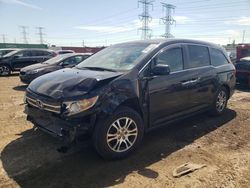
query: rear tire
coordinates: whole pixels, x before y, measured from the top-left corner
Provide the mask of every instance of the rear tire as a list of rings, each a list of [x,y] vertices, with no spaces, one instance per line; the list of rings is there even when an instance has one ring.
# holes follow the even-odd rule
[[[7,65],[0,65],[0,76],[9,76],[11,73],[11,68]]]
[[[144,132],[144,128],[142,119],[138,113],[134,110],[128,107],[121,107],[115,111],[113,115],[108,118],[109,119],[103,120],[104,119],[99,120],[95,128],[93,136],[93,140],[94,146],[99,155],[107,159],[120,159],[125,157],[134,152],[143,139]]]
[[[212,107],[211,114],[215,116],[217,116],[223,114],[225,110],[227,107],[227,103],[229,98],[229,94],[226,88],[225,87],[221,87],[218,91],[214,100]]]

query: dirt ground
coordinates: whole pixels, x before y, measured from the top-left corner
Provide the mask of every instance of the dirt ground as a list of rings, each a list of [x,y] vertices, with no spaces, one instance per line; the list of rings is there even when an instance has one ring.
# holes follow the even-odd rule
[[[229,108],[223,116],[219,117],[211,117],[206,114],[202,114],[168,126],[156,130],[146,135],[143,143],[137,152],[128,158],[120,161],[107,161],[100,158],[88,143],[80,143],[72,149],[66,154],[60,153],[56,150],[60,145],[60,141],[47,135],[41,131],[32,129],[31,123],[27,122],[23,110],[23,97],[25,88],[19,80],[18,76],[16,75],[6,78],[0,77],[0,149],[1,155],[0,160],[0,187],[61,187],[65,188],[96,187],[172,187],[181,188],[200,187],[204,188],[215,187],[223,187],[227,188],[236,187],[250,187],[250,90],[237,90],[229,103]],[[187,162],[191,162],[199,164],[206,164],[207,166],[194,172],[179,178],[174,178],[172,175],[173,170],[178,166]]]

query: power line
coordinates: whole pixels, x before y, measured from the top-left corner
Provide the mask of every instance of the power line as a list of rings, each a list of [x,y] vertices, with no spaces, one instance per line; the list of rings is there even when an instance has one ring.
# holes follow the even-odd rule
[[[40,44],[43,44],[44,42],[43,37],[45,34],[44,32],[43,34],[44,27],[35,27],[38,29],[38,33],[37,33],[39,36],[40,40]]]
[[[23,40],[24,43],[28,44],[27,35],[27,31],[25,30],[29,27],[25,26],[19,26],[21,29],[21,33]]]
[[[149,27],[149,23],[152,19],[152,18],[149,13],[149,6],[152,6],[153,8],[153,0],[138,0],[138,5],[141,4],[142,4],[143,11],[142,14],[139,15],[139,19],[140,19],[142,23],[142,27],[138,29],[142,31],[142,35],[141,38],[145,40],[146,39],[150,38],[152,31]]]
[[[2,34],[1,37],[2,35],[2,42],[5,43],[6,43],[6,34]]]
[[[163,9],[164,11],[165,9],[165,16],[161,18],[161,19],[165,25],[165,34],[164,32],[163,37],[168,38],[172,38],[173,36],[170,32],[171,28],[171,24],[172,25],[176,22],[172,16],[173,10],[174,12],[175,7],[174,5],[161,2]]]

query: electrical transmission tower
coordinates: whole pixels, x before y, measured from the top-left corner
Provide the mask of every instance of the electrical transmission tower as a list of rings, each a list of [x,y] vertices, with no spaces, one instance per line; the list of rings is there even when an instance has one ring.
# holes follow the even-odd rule
[[[0,35],[2,36],[2,42],[5,43],[6,43],[6,35],[4,34]]]
[[[27,35],[28,35],[26,29],[29,27],[25,26],[20,26],[21,30],[21,36],[22,34],[23,42],[26,44],[28,44]]]
[[[143,10],[142,14],[139,15],[139,19],[140,19],[142,23],[142,27],[138,29],[142,31],[142,35],[141,38],[145,40],[146,39],[151,38],[151,34],[152,30],[149,27],[149,23],[152,19],[152,18],[149,13],[149,8],[151,5],[153,9],[153,1],[155,0],[138,0],[138,7],[140,3],[141,4],[143,9]]]
[[[165,16],[161,18],[161,19],[165,25],[165,32],[162,36],[166,38],[172,38],[173,36],[170,32],[171,28],[171,24],[172,25],[176,22],[172,16],[173,11],[174,13],[175,6],[173,5],[161,2],[163,9],[165,12]]]
[[[38,29],[38,33],[37,33],[39,36],[40,40],[40,44],[43,44],[44,42],[43,37],[45,34],[44,32],[43,34],[44,27],[35,27]]]

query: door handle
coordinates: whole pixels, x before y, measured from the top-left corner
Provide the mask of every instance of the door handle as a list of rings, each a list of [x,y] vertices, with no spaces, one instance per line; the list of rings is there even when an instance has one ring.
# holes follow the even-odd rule
[[[186,86],[191,85],[196,83],[201,79],[199,78],[194,78],[196,79],[192,79],[187,81],[183,81],[181,82],[182,86]]]

